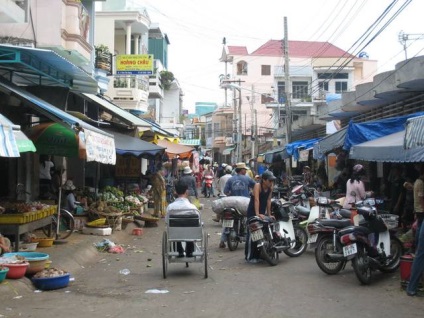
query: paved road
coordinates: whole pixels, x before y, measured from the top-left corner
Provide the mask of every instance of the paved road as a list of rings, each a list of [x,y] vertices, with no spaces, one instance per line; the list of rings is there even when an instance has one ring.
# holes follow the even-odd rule
[[[361,286],[357,280],[350,265],[342,272],[334,276],[329,276],[321,272],[317,266],[312,251],[308,251],[299,258],[291,258],[281,253],[280,262],[276,267],[270,267],[266,263],[253,265],[244,262],[244,244],[235,252],[218,248],[220,225],[212,221],[213,214],[210,208],[211,199],[205,201],[203,216],[206,230],[209,234],[209,279],[203,279],[203,264],[192,264],[186,269],[184,264],[170,264],[167,279],[162,278],[161,240],[163,231],[163,221],[157,228],[146,228],[143,237],[120,235],[126,248],[126,253],[117,255],[104,253],[96,254],[92,262],[73,274],[75,280],[67,289],[37,293],[31,290],[26,293],[20,298],[9,297],[6,302],[0,295],[0,317],[101,317],[222,317],[230,315],[234,317],[370,317],[420,317],[423,307],[423,299],[407,297],[400,289],[399,274],[378,275],[376,281],[370,286]],[[123,275],[118,272],[125,268],[130,270],[130,275]],[[162,293],[146,293],[152,290],[157,290]]]

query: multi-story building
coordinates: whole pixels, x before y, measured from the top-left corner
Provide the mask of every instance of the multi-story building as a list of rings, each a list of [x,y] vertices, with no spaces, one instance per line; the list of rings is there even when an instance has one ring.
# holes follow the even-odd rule
[[[251,154],[267,150],[263,147],[264,143],[270,148],[279,144],[283,145],[286,141],[286,121],[287,115],[286,104],[290,104],[292,139],[302,139],[310,133],[323,133],[319,130],[325,129],[325,123],[318,115],[320,108],[326,106],[326,98],[331,94],[338,94],[353,90],[355,86],[369,80],[376,70],[376,61],[355,57],[328,42],[288,41],[289,67],[286,73],[283,41],[277,40],[270,40],[250,54],[245,47],[229,46],[224,48],[221,61],[230,64],[229,79],[222,81],[221,87],[234,89],[235,95],[234,100],[240,108],[236,120],[240,120],[238,131],[239,135],[252,136],[256,142],[251,144],[246,143],[247,148],[243,148],[241,153],[244,159],[249,159]],[[287,96],[286,83],[287,75],[290,82],[289,96]],[[270,132],[273,132],[273,139],[269,138]],[[258,144],[263,146],[258,150]],[[285,102],[289,99],[290,103]]]

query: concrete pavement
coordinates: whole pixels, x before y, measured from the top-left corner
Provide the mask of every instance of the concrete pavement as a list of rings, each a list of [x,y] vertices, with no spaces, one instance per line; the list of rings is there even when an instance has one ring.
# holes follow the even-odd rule
[[[90,263],[95,262],[102,258],[102,253],[95,248],[95,244],[102,241],[104,239],[108,239],[117,244],[124,244],[133,238],[132,229],[137,227],[135,223],[131,223],[124,229],[120,231],[115,231],[109,236],[88,235],[77,232],[74,233],[68,238],[62,242],[58,242],[51,247],[37,248],[36,252],[49,254],[49,260],[52,262],[50,266],[64,270],[71,273],[71,277]],[[35,291],[35,289],[29,277],[24,277],[20,279],[7,279],[0,283],[0,295],[4,296],[12,294],[14,298],[26,293]]]
[[[122,231],[115,231],[109,236],[88,235],[77,232],[73,233],[70,237],[65,240],[65,243],[56,243],[51,247],[41,248],[37,248],[36,252],[49,254],[49,260],[53,263],[49,266],[64,270],[70,273],[71,277],[92,263],[98,262],[104,257],[104,253],[97,251],[94,245],[104,239],[108,239],[117,244],[125,246],[131,245],[132,242],[137,236],[132,235],[132,230],[138,226],[134,223],[130,223]],[[26,293],[32,293],[35,289],[29,277],[24,277],[20,279],[7,279],[0,284],[0,302],[1,296],[18,297]],[[202,218],[212,219],[215,215],[212,211],[211,206],[211,202],[217,198],[207,199],[200,195],[200,201],[204,206],[202,212]],[[144,233],[141,239],[148,239],[149,232],[155,230],[155,228],[144,228]],[[162,218],[159,222],[159,227],[163,226],[164,221]],[[220,232],[219,226],[216,231]],[[217,242],[215,247],[218,248]]]

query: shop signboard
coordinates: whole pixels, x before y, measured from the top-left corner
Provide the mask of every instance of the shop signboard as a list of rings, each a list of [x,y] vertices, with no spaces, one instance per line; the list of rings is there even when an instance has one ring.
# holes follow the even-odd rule
[[[154,56],[151,54],[145,54],[141,55],[117,55],[116,60],[116,75],[153,75]]]

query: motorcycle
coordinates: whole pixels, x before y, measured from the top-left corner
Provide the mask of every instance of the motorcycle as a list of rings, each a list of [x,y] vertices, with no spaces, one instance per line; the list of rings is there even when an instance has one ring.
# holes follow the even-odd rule
[[[371,284],[374,270],[378,270],[384,273],[392,273],[396,271],[400,265],[400,258],[403,253],[403,246],[401,242],[395,235],[394,229],[397,225],[397,216],[389,214],[384,215],[379,215],[375,207],[375,203],[372,203],[373,199],[367,199],[370,204],[356,208],[359,218],[359,225],[350,226],[340,231],[340,241],[343,246],[343,256],[352,258],[352,264],[355,273],[359,281],[363,284]],[[396,221],[392,222],[391,218]]]
[[[205,197],[211,197],[209,196],[213,195],[212,189],[213,181],[213,177],[209,175],[208,175],[204,177],[205,181]]]
[[[256,216],[249,218],[247,222],[251,241],[255,242],[259,253],[261,257],[272,266],[278,265],[279,255],[282,252],[291,257],[296,257],[302,255],[306,249],[307,234],[305,230],[298,226],[293,226],[293,210],[290,209],[291,203],[273,199],[272,204],[272,213],[275,219],[269,217],[261,218]]]
[[[344,269],[348,260],[343,256],[342,247],[338,234],[341,230],[351,225],[352,224],[350,218],[344,218],[340,219],[317,219],[313,222],[309,223],[307,228],[310,236],[308,240],[309,247],[315,247],[315,258],[318,266],[323,272],[329,275],[337,274],[340,270]],[[348,217],[347,213],[344,217]]]
[[[224,208],[221,219],[222,219],[222,226],[227,238],[227,244],[230,251],[233,251],[237,249],[239,243],[245,242],[246,238],[246,230],[245,226],[246,222],[246,218],[238,209],[234,208]]]

